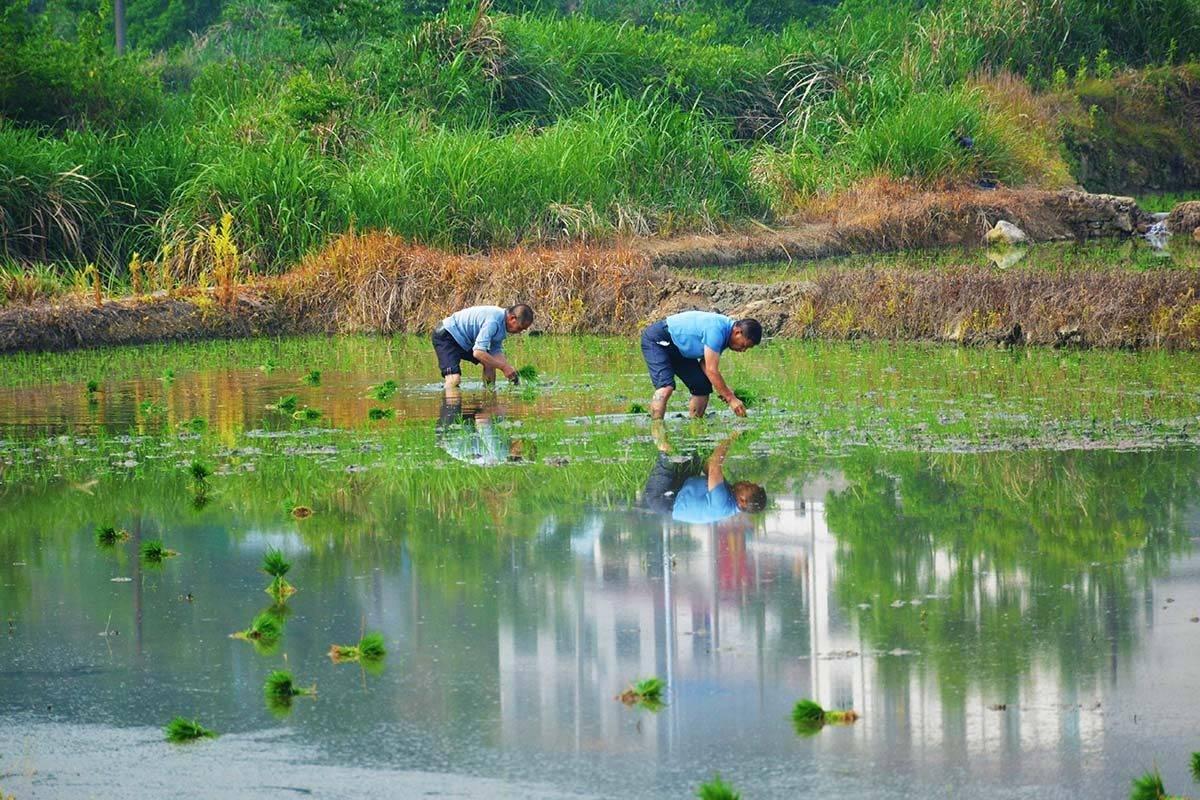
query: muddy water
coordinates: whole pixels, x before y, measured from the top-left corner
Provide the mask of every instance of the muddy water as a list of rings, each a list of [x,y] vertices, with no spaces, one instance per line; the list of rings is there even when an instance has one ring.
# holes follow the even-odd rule
[[[312,433],[272,419],[260,406],[297,383],[247,377],[216,406],[201,403],[231,372],[216,366],[174,377],[178,418],[247,409],[200,436],[142,424],[133,405],[63,407],[58,417],[30,420],[3,400],[7,437],[0,493],[0,788],[19,797],[417,797],[685,797],[716,771],[751,799],[837,794],[856,797],[1125,797],[1129,779],[1158,764],[1170,791],[1186,794],[1200,708],[1200,557],[1200,451],[1191,446],[940,453],[858,446],[831,451],[775,446],[751,424],[737,439],[726,417],[698,426],[674,420],[660,432],[625,417],[582,419],[584,410],[613,411],[577,378],[535,396],[511,396],[507,411],[479,390],[465,393],[467,424],[441,421],[442,405],[419,376],[392,401],[404,418],[364,427],[357,407],[323,424],[351,429]],[[277,648],[228,638],[271,604],[259,561],[271,546],[288,554],[295,586]],[[725,516],[696,500],[710,484],[711,452],[727,447],[722,478],[764,488],[766,512]],[[793,703],[805,697],[862,714],[858,723],[799,737],[788,718]],[[538,440],[536,455],[484,469],[452,455],[492,436]],[[383,632],[389,650],[380,671],[329,662],[330,644],[354,642],[364,629]],[[277,667],[318,688],[283,715],[263,702],[262,680]],[[666,708],[656,714],[614,700],[627,683],[657,674],[667,682]],[[181,713],[220,731],[216,740],[176,747],[162,741],[161,725]],[[182,553],[161,566],[141,564],[136,545],[155,537]],[[20,472],[22,459],[46,458],[65,429],[74,446],[38,472]],[[98,523],[128,529],[132,541],[104,549],[93,540]],[[201,490],[180,470],[195,455],[217,472]],[[79,382],[5,389],[66,398],[81,394]],[[130,376],[110,392],[163,391],[151,376]],[[340,408],[327,371],[323,408]],[[288,511],[300,502],[317,512],[298,521]],[[137,468],[108,467],[133,453]]]

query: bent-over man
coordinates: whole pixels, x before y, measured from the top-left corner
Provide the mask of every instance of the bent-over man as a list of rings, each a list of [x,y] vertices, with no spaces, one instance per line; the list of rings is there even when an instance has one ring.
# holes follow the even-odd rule
[[[703,417],[714,389],[737,416],[746,416],[745,405],[727,384],[719,369],[720,354],[727,348],[737,352],[748,350],[761,342],[762,330],[760,323],[752,318],[735,320],[725,315],[711,312],[689,311],[672,315],[647,327],[642,334],[641,347],[655,390],[650,409],[652,419],[662,419],[669,399],[675,388],[675,376],[679,377],[690,390],[689,410],[692,417]]]
[[[457,391],[461,380],[461,362],[465,360],[482,366],[484,384],[494,383],[497,370],[515,384],[519,381],[516,369],[508,362],[502,351],[502,342],[509,333],[518,334],[528,329],[534,321],[534,310],[527,304],[519,303],[507,308],[496,306],[476,306],[463,309],[445,318],[432,335],[432,341],[447,394]]]

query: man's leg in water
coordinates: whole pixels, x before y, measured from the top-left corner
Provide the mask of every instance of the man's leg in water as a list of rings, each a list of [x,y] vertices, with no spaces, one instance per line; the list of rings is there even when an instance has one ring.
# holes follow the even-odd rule
[[[496,379],[496,371],[494,367],[484,366],[482,371],[484,383],[490,386],[494,384]]]
[[[689,404],[689,412],[691,417],[695,418],[699,418],[705,415],[709,400],[709,395],[692,395]]]
[[[674,386],[661,387],[656,389],[651,402],[650,409],[650,413],[652,420],[661,420],[664,416],[668,401],[674,390]]]

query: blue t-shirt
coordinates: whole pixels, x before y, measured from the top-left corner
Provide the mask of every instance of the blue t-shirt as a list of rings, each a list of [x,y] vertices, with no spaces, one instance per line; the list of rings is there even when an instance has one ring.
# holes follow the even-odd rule
[[[456,312],[443,320],[442,325],[445,330],[450,333],[456,342],[467,351],[481,350],[495,355],[501,351],[502,343],[507,334],[505,323],[506,310],[497,306],[474,306]]]
[[[682,355],[688,358],[703,358],[705,346],[720,354],[726,347],[734,324],[733,319],[725,315],[711,312],[687,311],[667,317],[666,324],[672,340]]]
[[[739,513],[740,509],[729,484],[725,481],[709,492],[707,477],[693,477],[686,480],[677,493],[671,517],[676,521],[698,524],[717,522]]]

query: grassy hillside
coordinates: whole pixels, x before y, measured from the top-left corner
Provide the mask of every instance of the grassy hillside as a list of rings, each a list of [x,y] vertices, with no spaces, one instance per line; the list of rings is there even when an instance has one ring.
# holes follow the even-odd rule
[[[47,275],[95,261],[104,275],[127,280],[129,262],[170,263],[179,280],[201,280],[217,235],[208,231],[228,212],[238,262],[255,271],[281,271],[348,228],[387,228],[413,241],[470,250],[521,243],[715,229],[749,219],[774,221],[863,178],[882,175],[924,186],[986,182],[1051,186],[1073,183],[1061,135],[1069,126],[1074,157],[1121,114],[1089,96],[1130,68],[1184,63],[1200,54],[1200,0],[1024,0],[846,0],[839,4],[779,2],[729,6],[708,2],[595,4],[436,2],[232,0],[224,5],[189,2],[170,20],[146,13],[129,22],[133,52],[113,53],[107,4],[79,14],[79,4],[1,0],[0,109],[0,256],[11,270]]]

